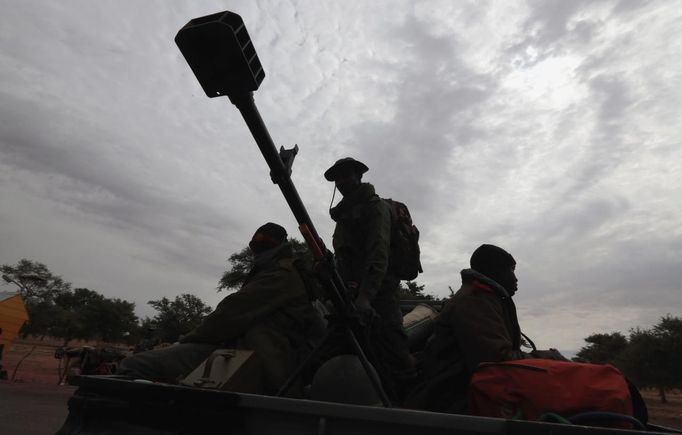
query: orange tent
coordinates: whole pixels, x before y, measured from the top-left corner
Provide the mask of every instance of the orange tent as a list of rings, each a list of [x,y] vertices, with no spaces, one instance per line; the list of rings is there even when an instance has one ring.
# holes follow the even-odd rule
[[[4,344],[8,346],[17,334],[22,326],[29,318],[22,298],[18,293],[0,292],[0,345]]]

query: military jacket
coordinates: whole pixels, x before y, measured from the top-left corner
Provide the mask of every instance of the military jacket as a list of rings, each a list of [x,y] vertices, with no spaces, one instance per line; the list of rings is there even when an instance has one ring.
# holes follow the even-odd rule
[[[358,189],[347,196],[335,207],[330,210],[330,214],[336,225],[333,237],[333,245],[340,273],[344,280],[356,282],[361,290],[366,292],[369,296],[374,297],[380,289],[389,268],[391,233],[391,213],[389,205],[376,194],[373,186],[368,183],[362,183]]]
[[[298,353],[306,344],[307,327],[312,324],[315,314],[308,297],[304,283],[295,265],[292,251],[290,245],[286,244],[273,259],[263,266],[255,266],[241,289],[223,299],[212,313],[207,316],[200,325],[181,339],[182,343],[205,343],[254,350],[258,356],[263,368],[263,382],[266,394],[274,394],[296,367],[298,360]]]
[[[207,316],[199,326],[182,338],[180,342],[186,342],[219,344],[230,341],[243,335],[251,328],[260,324],[267,324],[277,329],[299,329],[295,319],[305,319],[300,314],[310,308],[305,286],[294,264],[294,260],[289,247],[283,253],[263,267],[254,268],[240,290],[224,298],[212,313]]]
[[[447,303],[435,322],[434,334],[427,345],[425,364],[430,372],[437,372],[445,368],[438,365],[450,366],[461,362],[465,371],[472,372],[482,362],[492,362],[521,359],[529,356],[520,350],[521,336],[515,305],[506,290],[496,282],[472,269],[462,271],[463,285]]]

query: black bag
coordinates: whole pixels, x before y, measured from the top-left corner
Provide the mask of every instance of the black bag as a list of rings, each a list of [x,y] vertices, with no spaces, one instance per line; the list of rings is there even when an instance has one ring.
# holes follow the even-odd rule
[[[389,206],[391,211],[391,243],[389,265],[389,270],[395,274],[400,280],[414,280],[423,270],[420,262],[419,231],[412,221],[410,213],[407,207],[404,203],[390,199],[384,199]]]

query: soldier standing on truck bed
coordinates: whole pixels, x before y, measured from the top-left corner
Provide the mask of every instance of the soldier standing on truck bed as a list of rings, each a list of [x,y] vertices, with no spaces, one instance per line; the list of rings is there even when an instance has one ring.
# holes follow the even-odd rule
[[[377,195],[373,184],[361,182],[362,175],[369,170],[366,165],[352,158],[348,157],[339,160],[324,173],[326,180],[333,182],[343,197],[339,204],[330,209],[330,216],[336,223],[333,238],[333,246],[339,272],[347,287],[353,293],[358,310],[366,316],[373,312],[379,316],[378,324],[372,328],[373,350],[395,384],[393,386],[394,394],[402,395],[398,388],[405,385],[400,378],[406,376],[414,366],[414,360],[410,353],[407,338],[402,325],[402,316],[399,304],[399,286],[400,280],[389,266],[391,247],[391,205]]]
[[[118,374],[156,381],[173,383],[186,376],[204,361],[213,352],[219,348],[233,348],[254,350],[260,369],[263,394],[275,394],[297,365],[299,353],[304,352],[307,328],[314,316],[304,282],[299,271],[291,244],[287,242],[287,234],[285,228],[273,223],[266,223],[257,230],[250,241],[249,246],[254,255],[254,265],[241,289],[223,299],[212,313],[207,316],[199,326],[180,339],[179,343],[166,348],[139,353],[122,361]],[[291,389],[290,393],[297,397],[302,392]]]

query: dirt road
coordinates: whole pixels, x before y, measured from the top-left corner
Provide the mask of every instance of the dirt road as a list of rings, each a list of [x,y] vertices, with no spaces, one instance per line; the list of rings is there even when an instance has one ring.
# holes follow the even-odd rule
[[[68,399],[73,393],[76,387],[37,384],[0,382],[0,434],[7,435],[33,435],[54,434],[62,425],[68,413],[67,404]]]

